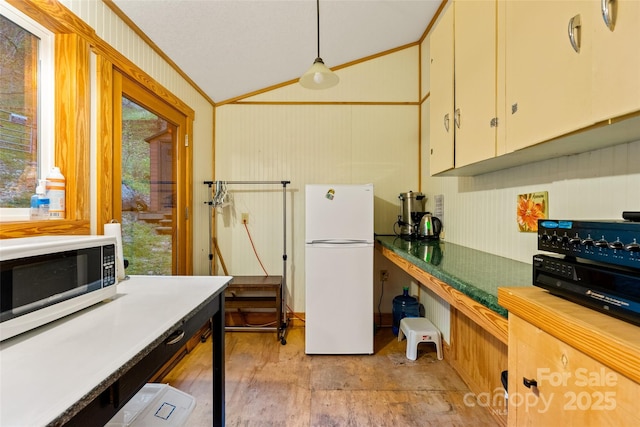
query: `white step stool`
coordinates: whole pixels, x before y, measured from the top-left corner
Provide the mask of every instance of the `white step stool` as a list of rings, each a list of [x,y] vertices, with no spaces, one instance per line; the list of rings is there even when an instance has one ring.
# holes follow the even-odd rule
[[[420,342],[431,342],[435,343],[438,360],[442,360],[441,339],[441,333],[428,319],[421,317],[406,317],[401,319],[398,336],[398,341],[401,341],[406,335],[407,341],[406,357],[411,360],[416,360],[417,356],[417,347]]]

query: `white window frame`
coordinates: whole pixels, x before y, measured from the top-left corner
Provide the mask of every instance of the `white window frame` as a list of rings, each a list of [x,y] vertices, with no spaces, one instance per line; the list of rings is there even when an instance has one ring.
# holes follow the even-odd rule
[[[55,34],[10,5],[4,0],[0,0],[0,13],[10,20],[33,34],[40,39],[38,50],[39,60],[38,75],[39,79],[38,102],[38,178],[44,179],[54,165],[55,157],[55,136],[54,132],[55,114],[55,106],[54,102],[55,86],[54,49]],[[0,221],[20,221],[29,219],[29,208],[0,208]]]

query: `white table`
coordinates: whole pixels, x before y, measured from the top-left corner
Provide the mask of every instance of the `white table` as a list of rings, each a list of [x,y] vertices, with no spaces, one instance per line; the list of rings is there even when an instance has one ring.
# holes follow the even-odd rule
[[[190,336],[185,336],[172,347],[167,347],[167,341],[191,323],[204,320],[197,328],[205,324],[208,318],[213,318],[213,399],[214,425],[224,426],[224,290],[232,278],[220,276],[132,276],[129,280],[119,283],[116,297],[111,300],[97,304],[82,311],[0,343],[0,425],[4,426],[79,425],[91,419],[91,425],[102,425],[112,417],[149,379]]]

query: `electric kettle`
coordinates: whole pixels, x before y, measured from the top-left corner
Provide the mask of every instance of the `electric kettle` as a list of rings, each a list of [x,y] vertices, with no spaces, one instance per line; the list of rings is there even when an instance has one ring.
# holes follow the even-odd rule
[[[440,234],[442,230],[442,223],[439,218],[436,217],[427,212],[422,217],[418,229],[418,238],[423,239],[439,239]]]

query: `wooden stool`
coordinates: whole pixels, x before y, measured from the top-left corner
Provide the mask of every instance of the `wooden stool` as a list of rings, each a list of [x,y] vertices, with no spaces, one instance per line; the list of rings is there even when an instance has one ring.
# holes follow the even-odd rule
[[[406,317],[401,319],[398,336],[398,341],[402,340],[405,335],[407,339],[406,357],[411,360],[416,360],[417,356],[417,347],[420,342],[432,342],[436,344],[437,358],[443,360],[441,348],[441,333],[428,319],[421,317]]]

